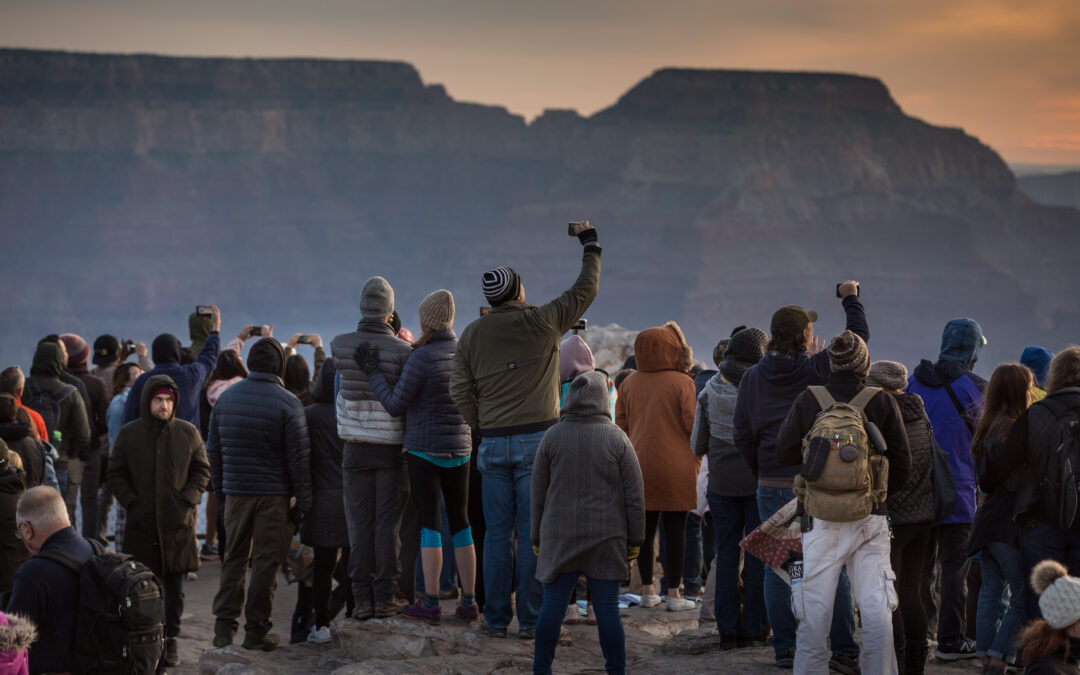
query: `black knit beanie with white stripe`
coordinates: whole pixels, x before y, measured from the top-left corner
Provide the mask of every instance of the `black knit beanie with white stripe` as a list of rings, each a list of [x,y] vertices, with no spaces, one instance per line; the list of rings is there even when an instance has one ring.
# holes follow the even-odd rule
[[[505,266],[483,273],[483,292],[485,297],[492,306],[496,306],[517,297],[520,286],[520,277],[511,267]]]

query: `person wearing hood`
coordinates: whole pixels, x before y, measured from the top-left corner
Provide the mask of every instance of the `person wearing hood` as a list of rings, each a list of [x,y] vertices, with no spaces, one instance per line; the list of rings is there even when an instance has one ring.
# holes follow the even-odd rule
[[[796,673],[821,673],[829,671],[828,635],[841,572],[845,565],[850,572],[851,584],[860,612],[863,668],[866,672],[887,675],[899,672],[893,641],[892,615],[898,604],[890,558],[890,531],[887,502],[875,503],[867,516],[852,520],[826,520],[813,512],[813,501],[800,498],[812,520],[812,528],[802,534],[804,567],[801,583],[792,585],[792,608],[798,622],[796,655],[793,666]],[[847,330],[831,340],[827,350],[831,372],[825,388],[832,400],[858,407],[862,419],[877,426],[884,441],[884,448],[869,442],[868,453],[883,452],[887,461],[887,494],[903,488],[910,474],[911,457],[904,424],[896,401],[879,389],[863,386],[871,364],[865,341],[853,332]],[[804,442],[825,406],[816,391],[808,389],[797,397],[777,434],[775,446],[778,464],[795,467],[804,476],[809,465],[804,463]]]
[[[29,675],[29,649],[31,645],[37,638],[37,631],[33,623],[29,620],[16,614],[6,615],[0,611],[0,675]]]
[[[715,580],[714,613],[722,649],[755,646],[765,639],[766,628],[763,563],[747,553],[743,562],[739,542],[760,525],[756,499],[757,481],[734,445],[733,434],[734,409],[742,376],[763,357],[768,336],[758,328],[744,328],[726,340],[717,365],[719,372],[708,381],[699,395],[690,445],[697,456],[707,455],[708,475],[707,499],[712,517],[715,547],[714,570]],[[740,603],[740,568],[742,581]]]
[[[310,345],[314,348],[314,372],[309,370],[306,359],[295,351],[302,334],[296,333],[289,338],[285,346],[288,355],[285,374],[283,379],[285,387],[298,398],[305,407],[312,405],[314,401],[312,391],[324,363],[327,359],[320,334],[312,334],[308,336]]]
[[[210,468],[201,437],[196,426],[175,417],[176,404],[179,399],[179,389],[169,376],[155,375],[143,387],[140,418],[123,426],[117,435],[108,469],[108,482],[114,496],[127,512],[123,551],[149,567],[162,581],[165,604],[165,646],[164,665],[171,667],[179,665],[178,644],[183,606],[183,584],[186,574],[199,568],[195,524],[195,511],[209,482]]]
[[[200,427],[200,415],[198,401],[199,393],[217,361],[219,351],[221,318],[219,309],[212,305],[211,330],[195,361],[187,364],[182,363],[182,346],[176,337],[168,333],[157,336],[152,343],[151,354],[155,365],[135,382],[125,407],[124,418],[125,423],[140,418],[139,404],[143,387],[149,378],[159,374],[167,375],[177,384],[180,394],[175,413],[178,418]]]
[[[654,539],[662,519],[665,532],[666,551],[664,574],[668,589],[666,606],[669,611],[681,611],[695,608],[693,601],[682,598],[680,588],[685,550],[685,533],[687,513],[696,506],[696,478],[702,461],[691,451],[690,440],[696,406],[695,389],[687,369],[692,362],[690,348],[677,324],[669,322],[662,326],[646,329],[637,335],[634,346],[638,369],[623,382],[616,404],[616,423],[630,438],[642,469],[646,509],[645,540],[639,565],[642,581],[642,607],[652,607],[661,603],[653,585]]]
[[[646,509],[641,467],[629,438],[610,420],[608,378],[601,372],[587,372],[574,379],[563,401],[559,423],[548,429],[537,451],[532,473],[530,535],[537,557],[536,578],[544,584],[544,594],[536,628],[533,673],[550,673],[567,602],[580,574],[586,575],[597,618],[600,643],[608,673],[625,673],[625,641],[619,607],[620,584],[625,577],[627,561],[637,558],[646,539]],[[692,382],[683,376],[692,392]]]
[[[18,524],[16,516],[17,504],[20,495],[26,490],[25,475],[15,465],[15,452],[9,449],[4,441],[0,440],[0,598],[12,590],[16,571],[29,555],[25,547],[16,535]]]
[[[975,422],[981,414],[986,381],[971,372],[986,341],[980,325],[970,318],[957,318],[948,322],[943,332],[938,361],[922,360],[909,378],[906,391],[921,396],[932,425],[936,442],[947,454],[957,493],[957,507],[953,514],[935,527],[941,583],[936,658],[943,660],[956,660],[976,657],[974,642],[966,637],[966,583],[969,564],[967,545],[976,508],[976,479],[971,444],[975,429]]]
[[[51,396],[57,404],[58,410],[54,428],[47,431],[54,436],[50,439],[59,454],[59,460],[54,464],[62,496],[69,492],[69,486],[77,477],[81,483],[81,476],[72,476],[69,472],[70,460],[77,458],[90,441],[91,434],[86,406],[75,385],[66,382],[61,379],[62,375],[70,376],[63,372],[67,355],[61,342],[45,339],[38,343],[28,381],[23,392],[23,403],[30,407],[39,392],[41,396]],[[74,501],[68,504],[69,521],[74,521]],[[56,440],[56,432],[60,432],[60,441]]]
[[[109,449],[113,448],[120,430],[124,425],[123,419],[126,402],[135,381],[143,371],[137,363],[121,363],[114,372],[112,396],[107,412]],[[126,511],[122,505],[118,505],[115,518],[113,540],[116,548],[121,551],[123,544],[126,520]],[[107,518],[108,510],[102,505],[103,518]],[[108,481],[106,480],[103,487],[108,490]],[[107,493],[112,497],[111,490]]]
[[[931,578],[922,573],[930,558],[930,529],[934,522],[935,508],[931,472],[934,449],[933,433],[920,396],[902,391],[907,385],[908,371],[902,363],[880,360],[872,363],[865,385],[880,388],[895,399],[902,415],[911,455],[911,468],[909,479],[899,490],[889,490],[886,503],[893,528],[890,556],[899,602],[893,621],[894,646],[901,672],[910,675],[921,675],[924,671],[928,650],[926,638],[928,622],[927,611],[922,599],[930,593]]]
[[[820,341],[815,339],[813,325],[819,315],[795,305],[779,308],[772,316],[766,354],[758,364],[747,371],[739,385],[734,414],[733,437],[735,445],[757,479],[757,500],[760,520],[764,522],[795,497],[793,487],[798,467],[779,464],[776,457],[775,440],[781,425],[796,398],[809,386],[826,384],[830,374],[829,358]],[[790,585],[765,566],[765,598],[767,615],[773,634],[773,647],[778,667],[791,667],[794,662],[796,623],[792,613]],[[859,648],[854,638],[855,624],[849,578],[842,573],[837,591],[830,641],[834,653],[829,666],[842,673],[857,673]],[[846,317],[846,329],[869,342],[869,328],[865,311],[858,297],[859,282],[849,280],[838,287]]]
[[[1073,567],[1080,566],[1080,536],[1075,529],[1065,529],[1060,526],[1060,513],[1068,507],[1062,496],[1047,487],[1045,477],[1059,473],[1056,464],[1059,450],[1067,442],[1068,434],[1077,434],[1070,427],[1080,415],[1080,347],[1072,346],[1059,352],[1050,363],[1047,379],[1047,396],[1024,410],[1013,422],[1003,443],[989,445],[984,456],[985,468],[980,476],[982,488],[992,492],[1002,487],[1015,490],[1015,502],[1011,514],[1018,533],[1018,545],[1024,577],[1029,577],[1036,564],[1044,560],[1054,560]],[[1025,584],[1022,605],[1027,622],[1039,618],[1040,601],[1029,584]]]
[[[1029,346],[1024,349],[1020,358],[1020,363],[1030,369],[1034,375],[1035,385],[1033,389],[1033,403],[1042,400],[1046,395],[1047,378],[1049,366],[1055,354],[1049,350],[1038,346]]]
[[[343,485],[350,544],[349,570],[356,604],[353,617],[360,620],[394,615],[402,609],[396,597],[399,582],[409,584],[409,575],[414,575],[419,541],[404,543],[401,539],[402,520],[409,494],[409,481],[402,445],[405,435],[405,419],[400,413],[391,415],[375,394],[369,377],[356,358],[361,344],[377,350],[378,368],[389,386],[395,385],[412,350],[409,344],[397,338],[391,324],[394,312],[394,290],[383,277],[368,278],[362,289],[359,303],[362,317],[356,331],[336,336],[330,345],[336,371],[336,405],[338,433],[345,442],[343,453]],[[400,549],[413,546],[411,557]]]
[[[82,462],[82,479],[77,487],[72,485],[66,498],[73,500],[78,497],[82,514],[81,529],[84,536],[96,538],[100,536],[98,501],[98,494],[103,475],[103,462],[107,463],[107,452],[103,453],[107,431],[106,414],[109,398],[105,383],[101,378],[89,372],[88,367],[91,351],[87,341],[75,334],[67,333],[60,336],[68,355],[66,372],[78,378],[84,384],[87,394],[86,404],[91,434],[91,438],[85,453],[85,460],[73,460]]]
[[[224,496],[227,550],[222,560],[220,585],[212,606],[215,617],[214,646],[219,648],[231,644],[237,630],[242,609],[246,617],[244,648],[273,651],[281,641],[278,635],[270,632],[277,570],[285,559],[294,530],[289,513],[290,497],[295,497],[301,522],[312,505],[310,443],[305,415],[299,401],[282,386],[286,354],[275,338],[262,338],[251,348],[247,362],[250,375],[223,393],[213,408],[207,442],[212,488],[220,500]],[[246,601],[244,582],[250,564],[251,572]]]
[[[188,321],[189,325],[189,335],[191,342],[190,348],[193,354],[200,354],[206,345],[212,333],[216,332],[215,324],[213,315],[209,316],[199,314],[194,312],[189,315]]]

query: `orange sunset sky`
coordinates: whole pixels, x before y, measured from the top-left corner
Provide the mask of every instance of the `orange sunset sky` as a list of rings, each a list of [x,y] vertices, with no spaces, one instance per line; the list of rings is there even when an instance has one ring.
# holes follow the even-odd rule
[[[691,0],[591,0],[538,2],[462,0],[307,0],[186,1],[0,0],[0,46],[107,52],[144,52],[170,55],[280,57],[291,56],[408,61],[417,67],[426,82],[443,84],[454,99],[501,105],[531,120],[545,108],[573,108],[586,115],[612,104],[623,92],[656,69],[668,66],[849,72],[882,78],[905,112],[937,125],[962,127],[1014,163],[1080,165],[1080,0],[736,0],[731,2]]]

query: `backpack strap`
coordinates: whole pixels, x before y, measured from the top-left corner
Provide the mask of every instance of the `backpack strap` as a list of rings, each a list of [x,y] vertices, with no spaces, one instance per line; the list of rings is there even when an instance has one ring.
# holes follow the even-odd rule
[[[825,410],[836,403],[836,401],[824,386],[816,385],[808,386],[808,389],[814,397],[820,406],[821,410]]]
[[[57,549],[49,549],[41,551],[33,557],[49,560],[58,563],[76,574],[80,574],[84,564],[73,556]],[[91,546],[95,556],[103,554],[106,550],[103,544],[95,539],[87,538],[86,540]]]
[[[52,397],[57,404],[61,403],[69,396],[77,391],[74,385],[66,384],[52,393]]]
[[[856,409],[861,413],[863,413],[865,407],[873,397],[882,391],[881,388],[875,387],[865,387],[856,394],[856,396],[849,401],[849,405]]]
[[[966,427],[973,436],[976,428],[975,424],[967,410],[963,407],[951,386],[951,383],[945,383],[944,387],[951,400],[964,422]]]

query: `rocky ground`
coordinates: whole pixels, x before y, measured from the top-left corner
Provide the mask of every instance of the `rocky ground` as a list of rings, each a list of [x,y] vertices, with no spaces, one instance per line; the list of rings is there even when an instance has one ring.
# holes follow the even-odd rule
[[[507,639],[481,638],[472,627],[451,618],[436,627],[400,617],[362,622],[340,619],[332,625],[332,643],[325,645],[286,645],[271,653],[248,651],[239,646],[243,632],[232,647],[212,649],[212,617],[209,610],[217,584],[218,563],[205,563],[198,581],[187,583],[181,654],[185,664],[169,672],[183,674],[291,674],[332,673],[336,675],[498,673],[531,672],[532,642],[518,639],[513,624]],[[637,673],[780,673],[772,663],[772,649],[764,648],[720,652],[717,638],[710,635],[712,626],[698,623],[696,612],[669,613],[660,608],[646,610],[635,607],[623,611],[629,671]],[[553,669],[557,673],[602,673],[604,662],[594,626],[565,626]],[[296,595],[295,586],[280,586],[275,601],[275,629],[287,642],[287,627]],[[952,665],[931,663],[926,672],[947,674],[979,672],[974,660]],[[454,601],[443,603],[444,616],[453,616]]]

